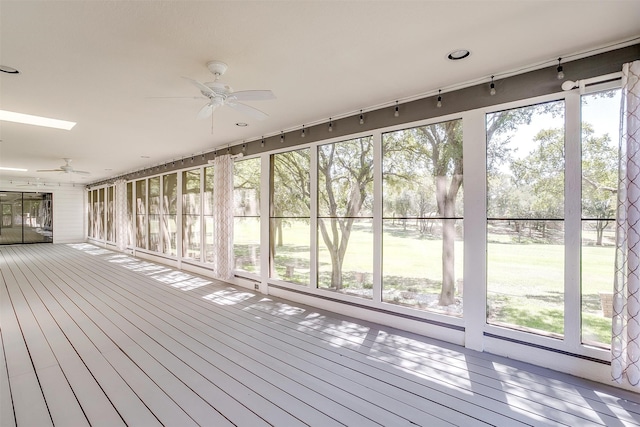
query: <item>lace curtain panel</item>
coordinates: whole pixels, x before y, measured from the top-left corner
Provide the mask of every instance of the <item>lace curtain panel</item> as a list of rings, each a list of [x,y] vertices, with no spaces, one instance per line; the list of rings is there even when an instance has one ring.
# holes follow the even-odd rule
[[[115,217],[116,245],[118,250],[123,251],[126,249],[129,239],[130,225],[127,216],[127,188],[125,180],[122,179],[115,182],[115,209],[116,207]]]
[[[233,160],[230,155],[218,155],[214,161],[214,165],[213,220],[214,224],[213,237],[214,256],[213,265],[213,274],[217,277],[224,280],[231,278],[233,269]]]
[[[640,60],[623,65],[622,78],[622,85],[619,180],[618,191],[618,201],[616,221],[616,250],[612,336],[612,378],[619,383],[627,383],[635,387],[640,387],[640,81]]]

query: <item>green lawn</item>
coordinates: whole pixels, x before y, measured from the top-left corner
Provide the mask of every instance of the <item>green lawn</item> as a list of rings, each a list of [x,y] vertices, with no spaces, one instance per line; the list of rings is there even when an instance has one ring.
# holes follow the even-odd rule
[[[537,242],[509,243],[508,236],[490,234],[488,247],[487,288],[488,322],[554,335],[563,335],[564,247],[560,244],[548,244]],[[440,293],[442,270],[442,240],[421,235],[412,227],[404,228],[401,223],[392,224],[388,222],[383,225],[383,299],[388,302],[424,309],[434,309],[423,302],[426,296],[436,297]],[[599,292],[611,292],[613,274],[614,248],[610,246],[584,246],[583,251],[582,307],[583,311],[583,339],[590,342],[609,343],[611,335],[611,319],[602,315]],[[370,221],[362,220],[354,225],[343,267],[344,288],[340,291],[371,298],[373,264],[373,236]],[[283,246],[276,249],[276,269],[280,277],[291,282],[302,284],[309,284],[309,225],[301,221],[285,224],[283,231]],[[319,287],[329,287],[331,267],[329,254],[319,235]],[[457,288],[463,286],[463,243],[459,235],[455,244],[455,271]],[[251,231],[236,230],[236,236],[243,236],[244,245],[237,245],[237,251],[244,251],[258,236],[254,227]]]

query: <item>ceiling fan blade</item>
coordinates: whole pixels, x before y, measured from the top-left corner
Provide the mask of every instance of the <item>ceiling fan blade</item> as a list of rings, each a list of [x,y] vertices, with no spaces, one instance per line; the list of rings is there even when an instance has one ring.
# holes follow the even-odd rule
[[[64,172],[64,170],[60,169],[52,169],[48,170],[38,170],[35,172]]]
[[[201,99],[209,99],[203,96],[157,96],[155,97],[145,97],[145,99],[194,99],[192,100]]]
[[[183,76],[183,78],[189,81],[195,86],[202,92],[205,94],[210,95],[215,95],[215,92],[214,92],[208,87],[202,83],[193,79],[186,77]]]
[[[252,117],[258,120],[263,120],[269,117],[267,114],[255,108],[245,104],[232,102],[226,102],[228,106],[242,113]]]
[[[208,118],[212,113],[214,109],[214,105],[212,103],[208,103],[204,106],[203,106],[197,115],[197,119],[201,120],[204,119]]]
[[[249,101],[272,100],[276,98],[272,91],[268,90],[248,90],[244,91],[233,92],[228,98],[237,101]]]
[[[70,171],[70,172],[78,174],[88,175],[91,173],[87,171],[74,170],[76,169]]]

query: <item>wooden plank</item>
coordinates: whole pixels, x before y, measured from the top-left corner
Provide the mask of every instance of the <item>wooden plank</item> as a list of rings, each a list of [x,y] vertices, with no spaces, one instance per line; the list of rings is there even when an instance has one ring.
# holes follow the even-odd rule
[[[13,407],[13,402],[9,382],[7,368],[4,353],[4,342],[2,338],[2,328],[0,328],[0,343],[2,343],[0,350],[0,426],[14,427],[16,422]]]
[[[583,417],[592,418],[592,421],[599,422],[598,416],[593,414],[593,412],[591,408],[574,407],[572,416],[575,415]],[[527,402],[523,402],[523,405],[537,407],[537,409],[544,411],[552,412],[554,416],[564,417],[564,416],[561,412],[557,412],[555,408],[547,408],[543,405],[539,405],[538,402],[534,401],[529,398]],[[531,391],[527,390],[527,391],[522,393],[521,395],[529,396]],[[560,403],[557,405],[562,407],[566,403]],[[518,391],[516,389],[513,394],[518,395]],[[605,423],[607,417],[610,417],[607,415],[605,415]]]
[[[583,408],[576,407],[573,408],[574,412],[580,413],[585,407],[589,413],[585,415],[594,419],[592,420],[599,422],[600,415],[593,414],[592,408],[603,414],[606,422],[608,417],[609,417],[608,412],[614,412],[616,417],[621,417],[633,422],[637,419],[636,413],[630,410],[628,414],[626,409],[621,409],[618,403],[612,406],[604,403],[596,399],[588,399],[584,396],[590,396],[594,394],[591,388],[587,394],[584,390],[580,390],[580,394],[576,393],[578,406],[580,406]],[[364,342],[360,342],[357,336],[359,334],[354,329],[343,333],[346,337],[341,337],[340,340],[341,344],[350,337],[354,341],[358,341],[357,343],[353,341],[352,348],[361,348],[366,350],[368,357],[372,355],[371,347],[376,345],[374,341]],[[525,390],[521,391],[508,387],[504,388],[511,394],[519,395],[530,399],[540,398],[544,401],[549,398],[543,394],[536,395],[536,393],[531,393],[531,389],[526,386],[522,388]],[[562,398],[562,393],[558,392],[555,399],[559,402],[557,406],[564,408],[565,401],[567,400]],[[475,373],[471,370],[475,367],[469,365],[469,359],[473,359],[473,352],[466,351],[472,355],[464,355],[470,374],[471,372]],[[422,355],[417,352],[417,353],[411,355],[406,359],[416,360],[421,359],[426,360],[423,353]],[[322,331],[322,333],[333,328],[329,325],[321,324],[316,327]],[[390,352],[390,360],[398,360],[398,355]],[[606,388],[606,386],[602,386],[596,383],[591,383],[592,387],[594,385],[601,388]],[[282,318],[286,316],[281,315],[277,317],[277,322],[283,321]],[[339,328],[334,327],[335,330],[345,330],[342,324]],[[286,311],[293,314],[294,310],[278,310],[278,312]],[[325,338],[329,342],[333,342],[337,339]],[[528,383],[528,381],[524,382],[520,380],[520,384]],[[446,360],[449,360],[450,355],[446,355]],[[439,357],[445,360],[442,356],[438,353]],[[462,354],[458,352],[458,358]],[[304,314],[308,315],[311,313],[306,313]],[[398,353],[396,349],[394,353]],[[429,365],[433,362],[429,361]],[[482,379],[482,375],[478,378]],[[302,311],[298,309],[297,312]],[[437,354],[435,352],[431,354]],[[620,391],[624,393],[624,390]],[[552,412],[553,408],[551,408]]]
[[[228,355],[229,359],[241,357],[246,362],[241,364],[246,367],[256,360],[255,359],[251,360],[246,358],[242,353],[237,353]],[[384,417],[389,417],[390,414],[380,413],[380,418],[372,415],[375,420],[379,421],[384,422]],[[269,369],[268,365],[272,365],[273,361],[268,363],[264,363],[261,369],[264,371],[265,369]],[[353,396],[342,396],[346,401],[347,405],[352,399],[353,401]],[[331,390],[331,393],[339,395],[343,391],[339,389]],[[397,418],[392,419],[394,420],[387,420],[396,424],[403,421]],[[202,348],[197,351],[200,355],[208,350],[206,348]],[[171,325],[176,325],[176,322],[180,322],[180,320],[175,318],[171,321]],[[197,339],[206,341],[207,337],[201,334]],[[367,408],[375,413],[378,408],[372,407]],[[423,420],[428,414],[423,412],[420,414]],[[218,345],[216,345],[216,350],[219,351],[221,347],[218,340]],[[186,335],[181,331],[177,337],[178,338]],[[335,380],[340,381],[346,381],[343,379],[336,376]],[[192,332],[199,333],[200,331],[196,329],[192,329]],[[100,278],[100,283],[105,283],[104,278]],[[366,419],[360,422],[372,422],[372,420],[366,420]],[[145,300],[145,306],[149,304],[149,300]],[[313,399],[314,405],[317,403],[317,399]],[[388,403],[388,399],[386,399],[384,403]],[[255,354],[256,358],[258,357],[258,354]],[[160,315],[164,316],[164,312]],[[317,383],[314,387],[318,387]],[[188,318],[192,317],[189,314]],[[353,406],[352,404],[347,406]],[[322,384],[319,385],[322,386]],[[379,419],[382,418],[382,420]]]
[[[459,346],[391,328],[372,324],[365,321],[357,321],[360,327],[377,327],[385,337],[384,341],[379,343],[379,337],[373,340],[363,335],[355,328],[345,333],[344,322],[351,322],[347,317],[306,306],[301,307],[291,307],[284,301],[268,301],[250,305],[252,309],[264,311],[277,317],[278,321],[288,321],[296,323],[303,320],[302,316],[314,318],[314,325],[306,325],[324,334],[327,341],[339,340],[342,345],[356,350],[360,348],[370,348],[376,345],[393,357],[399,348],[412,353],[412,358],[426,355],[430,358],[437,358],[467,370],[476,374],[499,378],[501,382],[512,383],[516,386],[526,384],[525,388],[538,390],[543,393],[548,392],[554,398],[565,400],[574,396],[579,399],[585,399],[589,405],[600,403],[618,405],[620,395],[631,402],[640,403],[640,396],[635,393],[536,366],[494,355],[467,350],[461,351]],[[640,406],[630,405],[629,410],[634,413],[639,413]],[[594,394],[594,388],[598,390],[598,394]]]
[[[34,313],[58,361],[66,379],[73,390],[73,394],[78,401],[82,410],[90,424],[94,426],[111,426],[124,425],[124,422],[84,364],[51,313],[55,311],[59,315],[63,313],[55,300],[38,281],[31,271],[25,265],[15,265],[14,270],[22,267],[21,271],[25,278],[31,286],[27,286],[27,282],[21,282],[21,288],[31,307],[35,308]],[[70,420],[65,420],[62,425],[81,425],[81,420],[74,422]],[[56,381],[54,381],[54,392],[58,390]],[[62,399],[62,394],[56,395],[55,399]],[[63,400],[62,405],[66,404]],[[17,257],[12,259],[16,261]]]
[[[43,326],[45,318],[32,298],[39,298],[66,335],[82,334],[77,343],[102,348],[100,355],[119,375],[140,375],[126,384],[138,391],[161,389],[195,420],[202,416],[200,405],[180,400],[188,394],[212,402],[210,391],[214,388],[242,409],[237,414],[267,411],[265,419],[274,425],[286,420],[314,425],[348,424],[419,425],[559,425],[640,425],[640,416],[631,393],[513,361],[350,318],[264,296],[220,282],[202,278],[144,261],[129,262],[123,255],[89,246],[79,251],[63,245],[31,245],[17,249],[21,270],[33,285],[34,294],[28,289],[22,291],[49,342],[53,342]],[[249,393],[245,396],[239,395],[238,383]],[[248,419],[235,421],[239,425],[253,425]],[[67,316],[75,327],[59,322]],[[222,382],[216,368],[228,376]],[[83,360],[92,353],[82,349]],[[166,415],[155,415],[167,421]]]
[[[161,425],[157,419],[134,393],[126,383],[97,349],[91,340],[78,325],[82,324],[84,329],[93,324],[73,303],[67,296],[60,292],[58,288],[50,280],[41,278],[41,284],[70,310],[71,316],[60,310],[52,310],[51,313],[62,328],[93,378],[97,381],[121,416],[128,425],[143,425],[148,426]],[[89,328],[92,333],[99,334],[98,330]],[[20,252],[24,253],[25,248],[21,247]]]
[[[495,411],[491,413],[485,414],[485,416],[495,418],[497,419],[502,418],[506,421],[508,421],[513,424],[514,420],[504,417]],[[389,396],[385,396],[384,404],[387,408],[394,406],[391,403],[392,401]],[[445,407],[450,418],[451,417],[455,417],[457,413],[455,410]],[[149,304],[149,302],[154,298],[153,293],[151,293],[146,295],[145,300],[145,304]],[[106,275],[100,277],[101,284],[107,279]],[[206,307],[202,314],[206,315],[210,308],[211,307]],[[473,422],[471,418],[465,417],[467,423]],[[263,354],[268,354],[272,351],[270,350],[263,350]],[[164,305],[168,307],[172,304],[170,301],[164,304]],[[211,324],[216,324],[217,320],[212,318]],[[397,393],[399,389],[394,388],[392,393]],[[422,413],[422,417],[428,416],[430,415],[426,413]],[[98,270],[94,269],[93,271],[98,275]],[[423,400],[422,405],[429,403]],[[140,289],[136,288],[136,293],[140,292]],[[131,283],[130,277],[126,282]],[[110,274],[118,274],[115,272],[110,272]],[[289,360],[289,355],[284,356]],[[232,328],[233,328],[233,325],[228,325]],[[99,266],[97,265],[94,267],[99,268]],[[381,402],[380,406],[384,405],[382,403]],[[405,409],[405,413],[407,408],[402,408]],[[271,365],[274,362],[270,362]],[[324,372],[330,372],[329,370]],[[350,382],[353,379],[349,379]],[[371,391],[368,393],[371,394]],[[186,310],[189,311],[189,309]]]
[[[73,293],[73,302],[86,313],[91,313],[92,321],[99,325],[101,333],[109,333],[111,338],[117,341],[114,349],[102,353],[109,356],[114,363],[124,363],[123,369],[127,372],[132,368],[123,359],[114,357],[114,351],[127,352],[127,357],[131,356],[145,367],[149,371],[161,368],[155,361],[151,359],[148,353],[138,351],[136,343],[114,325],[109,318],[105,317],[97,308],[95,304],[105,309],[100,300],[84,293],[78,293],[80,286],[72,291],[70,279],[63,275],[55,277],[61,287],[67,292]],[[166,386],[168,381],[174,386],[182,388],[185,394],[178,396],[185,404],[192,408],[200,399],[189,390],[177,384],[169,371],[159,373],[159,378]],[[210,410],[194,412],[194,415],[198,415],[204,424],[215,422],[218,426],[229,422],[211,407],[207,400],[202,403]],[[218,388],[217,393],[212,393],[210,389],[205,396],[212,401],[224,404],[233,409],[236,405],[222,392]],[[252,419],[247,412],[245,407],[237,417],[241,421],[246,422],[250,421],[255,425],[260,425],[260,420],[254,413]],[[37,272],[43,281],[50,280],[45,278],[46,274],[53,275],[57,269],[56,265],[51,265],[51,269],[41,270]],[[150,400],[147,404],[150,408],[156,407],[160,404],[147,395]],[[150,393],[141,383],[136,383],[141,393]],[[202,377],[193,382],[202,390]],[[115,317],[120,316],[114,310],[110,313]],[[154,413],[158,410],[163,414],[164,408],[157,408]],[[137,381],[144,381],[139,377],[135,377]],[[149,365],[144,365],[145,361],[139,358],[144,358]],[[124,378],[130,379],[128,374]]]
[[[183,426],[196,425],[193,419],[187,414],[168,396],[164,392],[158,385],[148,378],[145,372],[140,368],[119,349],[115,349],[103,354],[106,359],[119,373],[136,392],[146,406],[150,408],[163,424],[168,425],[179,425]],[[134,346],[133,342],[124,344]]]
[[[24,294],[31,289],[26,279],[19,270],[12,268],[13,261],[8,261],[9,273],[4,275],[10,297],[18,318],[29,353],[51,417],[54,424],[80,426],[89,424],[87,419],[50,346],[33,312],[33,306],[38,300],[32,300],[30,305]]]
[[[209,359],[212,366],[220,366],[224,371],[235,376],[251,374],[257,375],[251,381],[255,390],[262,377],[269,376],[272,385],[278,382],[287,384],[287,388],[295,387],[298,392],[306,393],[305,400],[310,399],[313,392],[314,405],[318,406],[318,400],[323,397],[312,390],[295,386],[306,379],[299,376],[290,377],[281,375],[277,376],[280,367],[277,360],[270,357],[268,362],[258,363],[257,358],[265,355],[261,353],[257,354],[248,347],[243,348],[243,343],[236,339],[226,340],[217,338],[213,343],[210,336],[203,334],[196,328],[190,328],[179,318],[174,317],[167,324],[163,324],[159,319],[168,317],[166,311],[157,310],[157,317],[147,316],[141,317],[135,321],[137,325],[148,322],[145,328],[145,333],[152,333],[151,337],[174,351],[190,348],[201,358],[210,357],[215,357],[215,363]],[[401,425],[403,420],[368,405],[362,412],[367,413],[370,418],[365,418],[358,420],[351,417],[350,421],[357,422],[379,422],[386,425]],[[334,398],[351,408],[355,408],[359,405],[353,395],[345,395],[339,388],[335,387],[327,392],[333,394]],[[324,426],[327,420],[317,419],[321,415],[311,407],[307,406],[298,415],[308,417],[310,421],[321,422]],[[129,307],[131,314],[145,312],[150,305],[147,299],[145,308],[128,304],[126,300],[117,298],[123,305]],[[326,384],[322,381],[316,381],[312,384],[317,392],[319,388],[326,388]],[[271,422],[278,424],[285,421],[290,426],[291,420],[267,419]],[[269,395],[272,400],[274,394],[280,389],[273,389]],[[189,356],[188,352],[181,352],[181,359]],[[155,332],[164,331],[163,333],[155,333],[152,329],[152,323],[157,326]],[[285,409],[290,410],[298,408],[289,404]],[[294,399],[297,394],[291,393],[287,399]],[[173,343],[182,343],[184,347],[176,347]],[[345,380],[336,376],[334,380],[339,382]],[[176,341],[171,342],[165,334],[166,333]],[[140,336],[137,341],[143,340],[144,336]],[[124,308],[117,311],[123,314]],[[245,370],[238,369],[240,364]],[[233,359],[237,364],[229,363]],[[254,355],[253,359],[246,354]],[[234,348],[242,348],[237,352]],[[264,416],[262,409],[260,413]]]
[[[9,382],[13,401],[13,407],[15,412],[16,424],[30,426],[42,426],[53,425],[43,394],[17,319],[10,299],[5,278],[6,274],[5,269],[1,269],[0,273],[2,280],[0,284],[0,324],[2,325],[4,349]]]
[[[255,407],[254,412],[276,424],[295,425],[296,420],[273,404],[263,404],[261,396],[253,392],[251,388],[245,387],[239,390],[237,386],[235,394],[251,402],[251,406]],[[200,372],[211,378],[215,378],[216,383],[225,383],[225,389],[233,389],[235,385],[230,382],[235,381],[227,372],[228,365],[218,366],[225,361],[220,359],[214,363],[207,363],[203,360],[192,359],[196,362]],[[159,348],[154,341],[144,335],[150,331],[145,330],[145,334],[141,334],[130,328],[129,325],[141,325],[145,320],[141,318],[137,318],[128,323],[125,319],[118,322],[119,327],[127,329],[128,333],[134,335],[137,342],[145,342],[145,346],[151,347],[155,358],[163,355],[163,348]],[[120,314],[127,311],[121,307],[116,305],[107,294],[103,294],[98,298],[91,301],[98,306],[105,312],[110,311],[109,318],[113,320],[119,318]],[[231,419],[247,420],[246,408],[243,413],[230,415]],[[97,293],[107,289],[108,281],[100,280],[100,290],[96,289],[92,290]],[[155,334],[153,339],[166,342],[161,335]],[[254,377],[251,381],[254,388],[259,386]],[[314,409],[308,406],[309,413],[313,415]],[[272,387],[268,393],[278,391]],[[110,304],[104,304],[105,300],[110,300]],[[134,312],[129,312],[129,316],[135,316]],[[180,357],[186,357],[183,351]],[[258,421],[254,419],[253,424]],[[87,279],[89,282],[94,279]],[[57,272],[63,276],[65,274]]]
[[[345,389],[359,397],[366,396],[367,400],[374,401],[373,395],[378,395],[379,408],[369,406],[361,408],[362,412],[367,413],[378,422],[392,422],[396,425],[404,421],[396,418],[385,420],[390,414],[380,413],[376,415],[382,405],[386,406],[387,410],[400,406],[404,418],[411,414],[418,420],[424,421],[430,415],[399,401],[390,395],[383,395],[372,388],[362,387],[355,383],[350,378],[336,374],[329,369],[320,370],[315,365],[305,362],[290,352],[280,351],[275,347],[254,348],[244,343],[241,336],[231,337],[213,329],[189,316],[181,318],[179,313],[167,304],[162,304],[163,310],[158,312],[159,316],[173,315],[171,326],[177,328],[175,339],[190,336],[195,339],[198,354],[202,355],[212,351],[212,347],[229,359],[238,362],[247,370],[253,365],[259,364],[254,373],[263,376],[271,374],[272,368],[288,373],[284,379],[287,389],[294,387],[293,395],[312,401],[316,407],[322,407],[323,400],[319,400],[317,394],[310,395],[311,387],[317,392],[322,391],[325,396],[331,396],[343,405],[353,409],[358,407],[359,403],[353,396],[345,393]],[[269,380],[274,382],[278,380],[283,384],[282,377],[269,376]],[[147,308],[154,305],[150,298],[145,298],[145,304]],[[332,412],[336,415],[337,409],[334,401],[327,409],[334,408]],[[474,421],[464,416],[465,425],[469,425]],[[295,386],[304,384],[309,388],[305,389]],[[215,340],[208,347],[203,344],[211,341]],[[338,418],[344,423],[350,419]],[[331,388],[327,387],[328,383],[336,387]],[[431,417],[434,423],[438,418]],[[460,414],[452,414],[448,414],[454,417]],[[199,347],[197,343],[203,343]]]
[[[485,417],[496,419],[504,418],[505,422],[507,420],[504,416],[503,418],[498,411],[494,411],[496,412],[488,413],[484,414]],[[214,324],[218,321],[213,319],[212,319],[211,323]],[[233,324],[231,324],[227,325],[231,328],[234,328]],[[515,421],[512,419],[508,422],[512,423]],[[150,298],[146,298],[145,299],[148,303],[149,299]],[[454,411],[450,410],[449,411],[450,414]],[[152,295],[148,295],[148,297],[152,297]],[[207,314],[206,312],[202,314]],[[207,310],[209,309],[208,307]]]

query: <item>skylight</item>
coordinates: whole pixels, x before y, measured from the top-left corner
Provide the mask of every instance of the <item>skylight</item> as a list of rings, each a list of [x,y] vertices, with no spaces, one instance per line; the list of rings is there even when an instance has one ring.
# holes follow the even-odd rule
[[[8,111],[4,110],[0,110],[0,120],[33,125],[68,130],[72,129],[77,123],[73,122],[50,118]]]
[[[20,168],[4,167],[0,167],[0,170],[9,171],[14,171],[25,172],[29,170],[22,168]]]

